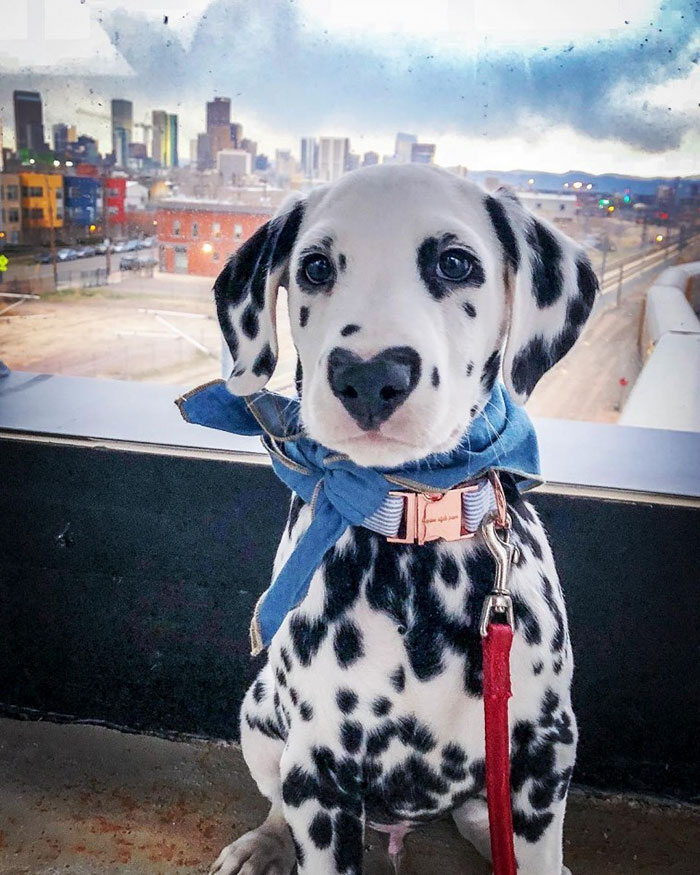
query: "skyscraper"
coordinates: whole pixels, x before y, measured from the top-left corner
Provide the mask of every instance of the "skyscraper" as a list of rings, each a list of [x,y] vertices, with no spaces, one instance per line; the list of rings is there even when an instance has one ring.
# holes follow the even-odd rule
[[[21,91],[13,91],[13,97],[15,122],[16,144],[17,150],[28,149],[35,151],[43,151],[46,147],[44,137],[43,116],[41,96],[39,92]]]
[[[68,141],[68,125],[63,123],[53,124],[52,130],[53,138],[53,148],[54,152],[63,155],[67,149]]]
[[[229,98],[221,97],[215,97],[213,101],[207,102],[206,107],[207,134],[210,140],[211,146],[210,166],[214,166],[218,152],[232,147],[231,110],[231,102]]]
[[[436,147],[436,145],[428,143],[413,143],[411,146],[411,154],[410,159],[412,163],[433,164]]]
[[[133,106],[131,101],[120,99],[112,99],[111,103],[112,147],[116,165],[122,167],[127,166],[128,154],[128,145],[133,139]]]
[[[178,116],[175,114],[168,114],[168,125],[167,150],[166,152],[167,166],[174,167],[178,167]]]
[[[152,159],[162,167],[166,166],[166,137],[168,122],[168,116],[167,112],[160,110],[152,110]]]
[[[350,142],[348,138],[328,137],[322,137],[319,141],[319,151],[318,166],[320,179],[327,182],[332,182],[340,178],[346,170],[348,156],[350,149]]]
[[[395,157],[399,163],[407,163],[411,162],[411,152],[413,144],[417,143],[417,135],[400,132],[396,134],[395,147]]]
[[[317,175],[318,169],[318,143],[314,137],[306,137],[301,139],[301,170],[305,178],[312,179]]]

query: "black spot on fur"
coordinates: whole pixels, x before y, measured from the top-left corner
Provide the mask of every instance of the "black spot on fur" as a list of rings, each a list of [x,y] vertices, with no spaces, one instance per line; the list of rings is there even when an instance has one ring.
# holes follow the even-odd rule
[[[301,306],[299,313],[299,325],[303,328],[307,325],[310,312],[309,307],[305,306]]]
[[[431,383],[433,387],[438,388],[440,384],[440,378],[438,368],[434,367],[432,371],[431,378]]]
[[[382,696],[375,699],[372,704],[372,710],[375,716],[380,717],[386,716],[392,710],[392,702],[386,697]]]
[[[307,702],[303,702],[300,706],[300,714],[303,720],[307,722],[313,719],[313,707]]]
[[[339,253],[338,258],[338,262],[339,268],[341,272],[345,271],[347,265],[347,261],[346,257],[343,253]]]
[[[522,630],[526,641],[531,646],[541,644],[541,630],[540,625],[534,613],[521,596],[513,596],[513,607],[515,619],[515,626],[516,630]]]
[[[360,331],[360,326],[356,324],[351,323],[344,326],[340,333],[344,337],[349,336],[359,331]]]
[[[518,809],[514,809],[512,813],[514,833],[523,838],[529,843],[535,843],[539,841],[547,828],[553,820],[553,812],[527,814]]]
[[[283,781],[282,786],[282,794],[284,803],[292,807],[297,808],[307,800],[317,797],[318,793],[317,783],[312,776],[298,765],[294,765],[290,770]]]
[[[531,265],[532,273],[532,286],[537,305],[541,309],[553,305],[561,296],[563,291],[561,262],[562,258],[562,250],[553,233],[538,221],[534,219],[527,232],[527,241],[532,248],[535,256]]]
[[[399,666],[392,674],[390,677],[390,681],[396,692],[403,692],[406,680],[405,669],[403,666]]]
[[[501,359],[500,352],[496,349],[489,357],[486,362],[483,369],[480,381],[483,389],[486,393],[490,393],[494,385],[498,375]]]
[[[300,357],[298,355],[297,358],[295,373],[295,388],[298,395],[300,399],[302,395],[303,385],[303,368]]]
[[[471,302],[465,301],[467,302],[463,302],[462,307],[468,316],[472,318],[476,317],[476,310],[474,306]]]
[[[419,273],[430,293],[435,299],[440,300],[462,287],[477,287],[482,285],[485,280],[483,268],[479,259],[473,252],[470,253],[471,271],[464,281],[452,282],[442,279],[437,273],[438,261],[442,250],[454,243],[464,250],[464,245],[459,245],[456,236],[449,234],[439,239],[435,237],[426,238],[419,246],[416,257]]]
[[[472,375],[474,365],[473,361],[471,361],[467,363],[466,368],[466,376],[468,377]]]
[[[339,689],[336,694],[336,702],[338,707],[343,714],[349,714],[358,706],[358,696],[354,691],[344,688],[346,689]]]
[[[241,329],[248,338],[253,339],[257,336],[259,329],[259,320],[258,311],[253,304],[249,304],[244,310],[241,317]]]
[[[356,529],[357,537],[354,547],[354,556],[350,557],[343,551],[333,550],[328,553],[324,561],[325,583],[325,601],[324,618],[329,622],[339,619],[355,602],[359,595],[361,578],[367,565],[371,562],[371,557],[364,548],[368,540],[362,536],[360,529]]]
[[[334,648],[337,660],[341,667],[346,668],[364,655],[364,650],[362,634],[358,626],[351,621],[347,620],[340,623],[336,631],[334,642]]]
[[[279,668],[276,671],[276,678],[277,682],[280,687],[287,687],[287,682],[285,673]]]
[[[360,818],[346,811],[340,811],[335,816],[334,830],[335,836],[334,857],[336,866],[339,872],[349,875],[360,875],[362,867],[363,847],[363,826]]]
[[[304,204],[300,200],[286,216],[282,216],[272,220],[275,225],[276,237],[274,248],[271,257],[271,265],[273,269],[277,268],[290,254],[296,240],[297,234],[304,215]]]
[[[466,761],[467,755],[463,748],[458,744],[454,742],[450,742],[444,746],[441,754],[443,759],[448,762],[461,765]]]
[[[541,575],[542,585],[542,592],[548,607],[555,621],[555,632],[551,644],[552,649],[554,653],[559,653],[563,650],[566,639],[566,626],[563,612],[555,596],[554,589],[551,582],[545,574]]]
[[[577,279],[579,291],[583,302],[583,321],[585,321],[594,303],[598,287],[598,280],[587,258],[581,257],[576,261],[577,271]]]
[[[358,752],[362,743],[363,737],[363,729],[361,724],[356,721],[345,721],[341,727],[341,741],[346,751],[350,754],[354,754]]]
[[[543,670],[544,666],[543,661],[538,661],[535,663],[533,663],[532,669],[534,675],[539,676]]]
[[[286,671],[289,672],[291,671],[292,665],[290,657],[287,649],[283,646],[280,651],[280,655]]]
[[[265,695],[265,683],[261,680],[256,680],[255,684],[253,685],[252,694],[254,701],[258,704],[262,701]]]
[[[427,726],[419,722],[415,716],[411,715],[399,718],[396,722],[398,736],[402,743],[413,747],[421,753],[427,753],[433,750],[436,744],[434,737]]]
[[[262,719],[249,715],[245,715],[246,723],[251,730],[255,730],[260,732],[268,738],[285,741],[287,734],[283,726],[278,722],[276,722],[269,718]]]
[[[473,405],[470,409],[470,416],[473,417],[477,414],[478,410],[478,405]]]
[[[502,203],[494,197],[487,196],[484,203],[492,222],[495,231],[502,248],[505,263],[515,272],[518,270],[520,262],[520,254],[516,238]]]
[[[440,574],[446,586],[450,588],[456,588],[459,581],[459,568],[456,561],[451,555],[442,555],[440,566]]]
[[[295,653],[300,663],[304,666],[308,666],[320,647],[327,633],[327,625],[322,619],[312,621],[302,614],[296,613],[290,619],[289,629]]]
[[[333,836],[333,828],[330,816],[324,812],[318,812],[314,817],[309,828],[309,835],[316,848],[322,850],[330,847]]]
[[[255,360],[252,369],[253,373],[257,376],[265,375],[269,377],[273,373],[276,361],[276,357],[273,352],[269,344],[266,344]]]
[[[291,701],[294,706],[297,706],[298,702],[298,694],[295,688],[290,688],[289,692]]]

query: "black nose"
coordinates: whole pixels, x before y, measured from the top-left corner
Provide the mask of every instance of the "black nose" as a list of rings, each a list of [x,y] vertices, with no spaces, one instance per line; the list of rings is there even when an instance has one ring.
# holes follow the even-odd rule
[[[383,422],[405,401],[419,381],[421,370],[421,358],[412,347],[393,347],[385,350],[365,362],[356,354],[346,349],[336,348],[331,351],[328,361],[328,380],[334,394],[361,428],[368,431],[376,428]]]

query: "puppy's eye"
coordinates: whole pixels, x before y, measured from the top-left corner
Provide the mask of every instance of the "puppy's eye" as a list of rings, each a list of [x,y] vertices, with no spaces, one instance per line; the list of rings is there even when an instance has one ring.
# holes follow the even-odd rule
[[[309,282],[315,285],[320,285],[328,283],[332,279],[334,271],[333,266],[327,257],[319,253],[315,253],[307,256],[303,261],[302,265],[305,276]]]
[[[443,279],[453,282],[457,282],[465,280],[471,272],[473,264],[471,255],[465,251],[460,249],[448,249],[441,254],[438,261],[437,270],[438,275]]]

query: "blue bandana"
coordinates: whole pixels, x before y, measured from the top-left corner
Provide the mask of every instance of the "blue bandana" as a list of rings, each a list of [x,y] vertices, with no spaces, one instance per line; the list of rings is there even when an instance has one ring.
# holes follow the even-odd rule
[[[475,479],[491,470],[507,472],[514,476],[521,490],[540,482],[537,440],[531,421],[523,408],[514,405],[501,384],[496,385],[482,414],[475,419],[459,447],[450,453],[431,457],[391,469],[362,467],[306,437],[299,421],[300,401],[265,391],[246,397],[231,396],[222,380],[192,390],[176,402],[183,416],[188,422],[242,435],[259,436],[270,455],[276,475],[314,509],[312,521],[274,581],[258,602],[251,628],[251,638],[254,654],[267,647],[288,613],[304,599],[313,575],[327,553],[350,526],[359,526],[379,509],[390,491],[403,488],[412,491],[436,489],[446,491],[466,481]]]

